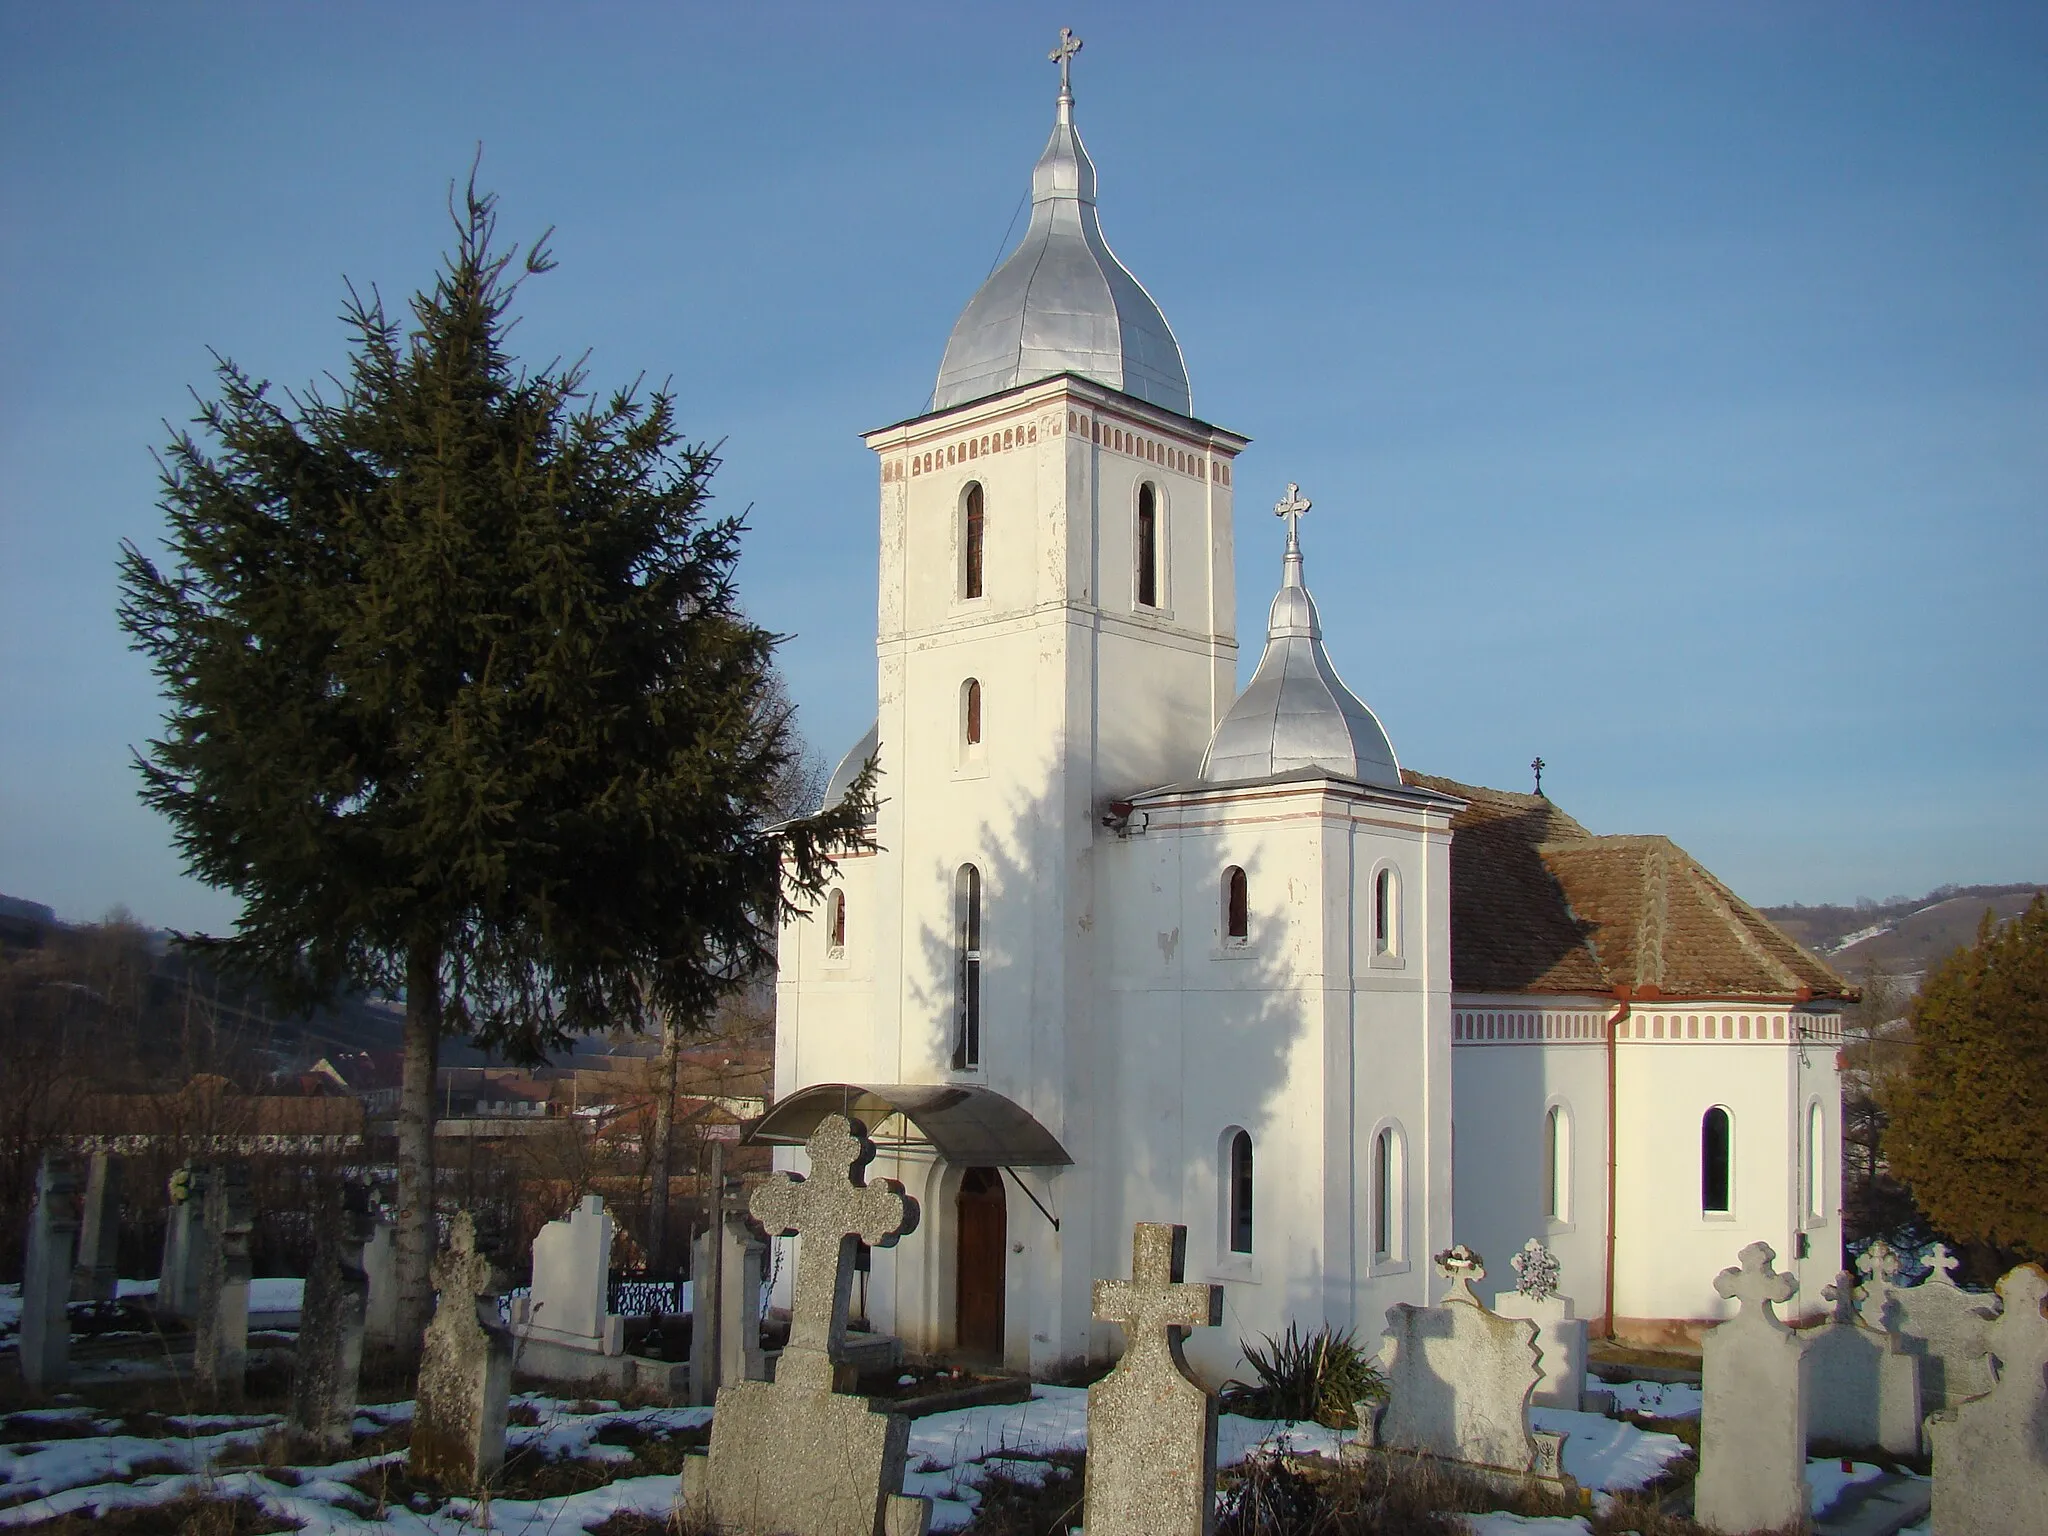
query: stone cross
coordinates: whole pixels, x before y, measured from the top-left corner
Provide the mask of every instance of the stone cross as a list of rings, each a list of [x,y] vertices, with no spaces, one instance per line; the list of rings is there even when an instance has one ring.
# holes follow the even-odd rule
[[[69,1380],[69,1322],[67,1310],[79,1223],[76,1202],[79,1181],[76,1162],[60,1154],[46,1151],[39,1166],[25,1258],[22,1303],[18,1340],[19,1366],[25,1385],[42,1392],[61,1387]]]
[[[1060,40],[1058,46],[1048,55],[1049,59],[1059,65],[1061,74],[1060,91],[1062,97],[1071,97],[1070,72],[1071,59],[1084,47],[1083,40],[1076,36],[1070,27],[1060,28]]]
[[[1295,547],[1298,543],[1298,519],[1312,508],[1312,501],[1301,494],[1297,483],[1289,482],[1285,496],[1275,505],[1275,515],[1287,520],[1289,548]]]
[[[1187,1330],[1221,1324],[1222,1287],[1183,1281],[1186,1227],[1140,1222],[1134,1226],[1132,1279],[1097,1279],[1093,1287],[1093,1317],[1122,1326],[1127,1345],[1113,1372],[1088,1390],[1088,1456],[1085,1472],[1085,1525],[1091,1536],[1204,1536],[1213,1529],[1217,1447],[1217,1401],[1189,1372],[1181,1347]]]
[[[1858,1284],[1854,1273],[1846,1269],[1838,1272],[1833,1282],[1822,1289],[1822,1297],[1831,1304],[1831,1321],[1846,1324],[1858,1323],[1857,1296]]]
[[[315,1251],[303,1298],[292,1389],[291,1428],[328,1449],[344,1449],[351,1443],[364,1341],[369,1281],[363,1267],[363,1252],[373,1230],[367,1190],[358,1183],[328,1193],[324,1209],[316,1214]]]
[[[1446,1303],[1456,1301],[1478,1306],[1482,1303],[1473,1289],[1474,1282],[1485,1278],[1486,1270],[1482,1256],[1462,1243],[1435,1255],[1433,1261],[1440,1275],[1450,1281],[1450,1288],[1443,1299]]]
[[[1937,1242],[1931,1246],[1929,1261],[1931,1272],[1928,1280],[1954,1284],[1953,1273],[1959,1266],[1960,1261],[1944,1244]]]
[[[187,1321],[194,1316],[203,1250],[203,1217],[205,1193],[215,1173],[211,1165],[187,1161],[172,1174],[167,1186],[168,1212],[163,1257],[155,1309],[159,1316]]]
[[[1808,1369],[1800,1340],[1772,1309],[1797,1293],[1796,1277],[1774,1272],[1775,1250],[1759,1240],[1740,1251],[1740,1266],[1722,1271],[1715,1279],[1716,1292],[1739,1303],[1737,1314],[1704,1334],[1700,1468],[1695,1484],[1695,1519],[1710,1530],[1739,1533],[1804,1525],[1810,1493],[1805,1476]]]
[[[835,1369],[842,1355],[857,1241],[885,1248],[916,1229],[919,1207],[895,1180],[864,1181],[863,1172],[875,1153],[864,1126],[842,1114],[824,1116],[808,1140],[809,1177],[779,1172],[753,1190],[749,1210],[770,1235],[800,1237],[800,1250],[793,1296],[791,1337],[777,1365],[777,1384],[828,1391],[835,1387]]]
[[[2042,1312],[2048,1296],[2048,1269],[2029,1263],[2008,1272],[1997,1285],[2004,1310],[1986,1331],[1990,1352],[2001,1366],[1991,1390],[1929,1417],[1926,1427],[1933,1454],[1932,1529],[1943,1534],[1968,1532],[1975,1536],[2016,1536],[2039,1531],[2042,1507],[2048,1506],[2048,1319]]]
[[[194,1378],[202,1392],[236,1401],[245,1389],[251,1260],[250,1245],[254,1214],[247,1163],[231,1163],[216,1169],[206,1187],[199,1235],[200,1261],[196,1295],[192,1298],[194,1335]]]
[[[448,1246],[434,1256],[431,1275],[438,1298],[433,1318],[426,1331],[408,1463],[410,1475],[466,1490],[482,1487],[502,1465],[512,1366],[511,1342],[504,1330],[481,1323],[475,1299],[494,1292],[494,1265],[478,1249],[473,1217],[465,1210],[454,1217]]]
[[[72,1280],[71,1297],[73,1301],[111,1303],[118,1298],[118,1244],[120,1228],[121,1166],[108,1152],[95,1152],[91,1157],[85,1191],[78,1252]]]

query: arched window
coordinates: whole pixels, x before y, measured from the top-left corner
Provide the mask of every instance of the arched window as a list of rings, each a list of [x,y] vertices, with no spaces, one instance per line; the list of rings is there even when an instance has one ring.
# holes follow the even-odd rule
[[[1399,885],[1397,873],[1390,867],[1383,867],[1375,874],[1373,895],[1373,951],[1375,955],[1392,956],[1399,953]]]
[[[1139,488],[1136,527],[1136,601],[1140,606],[1159,607],[1159,540],[1157,491],[1148,481]]]
[[[1704,1213],[1727,1214],[1732,1210],[1732,1124],[1729,1112],[1724,1107],[1714,1106],[1707,1110],[1702,1120],[1701,1139],[1701,1203]]]
[[[1244,944],[1248,937],[1248,886],[1246,874],[1241,867],[1231,866],[1226,870],[1223,881],[1224,935],[1226,943]]]
[[[829,896],[827,911],[827,945],[828,955],[835,958],[842,957],[845,949],[846,916],[844,891],[834,889]]]
[[[963,864],[956,878],[956,1018],[952,1064],[955,1070],[967,1070],[979,1067],[981,1038],[982,904],[981,877],[976,866]]]
[[[1250,1254],[1253,1250],[1253,1215],[1254,1183],[1252,1142],[1248,1132],[1240,1129],[1230,1138],[1228,1178],[1229,1200],[1229,1246],[1232,1253]]]
[[[1826,1127],[1821,1103],[1816,1099],[1810,1103],[1808,1111],[1806,1156],[1807,1214],[1812,1219],[1818,1221],[1826,1217]]]
[[[1387,1125],[1375,1134],[1372,1147],[1371,1226],[1373,1259],[1378,1264],[1401,1259],[1404,1237],[1402,1229],[1404,1172],[1401,1139],[1396,1128]]]
[[[1572,1165],[1571,1127],[1568,1111],[1563,1105],[1553,1105],[1547,1110],[1545,1125],[1545,1163],[1546,1211],[1549,1218],[1560,1222],[1569,1221]]]
[[[975,600],[983,596],[984,519],[985,515],[983,486],[976,481],[967,486],[963,499],[962,558],[962,597]]]
[[[969,678],[963,684],[961,692],[961,739],[963,750],[968,756],[977,753],[982,743],[982,686],[978,679]]]

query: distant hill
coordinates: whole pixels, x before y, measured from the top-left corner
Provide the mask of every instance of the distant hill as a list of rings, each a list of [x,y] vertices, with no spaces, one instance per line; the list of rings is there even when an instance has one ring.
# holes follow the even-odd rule
[[[2048,884],[1944,886],[1919,898],[1896,897],[1884,902],[1860,902],[1852,906],[1794,905],[1759,909],[1783,930],[1851,979],[1859,979],[1873,969],[1915,982],[1949,954],[1974,942],[1983,913],[1988,909],[1999,923],[2019,915]]]

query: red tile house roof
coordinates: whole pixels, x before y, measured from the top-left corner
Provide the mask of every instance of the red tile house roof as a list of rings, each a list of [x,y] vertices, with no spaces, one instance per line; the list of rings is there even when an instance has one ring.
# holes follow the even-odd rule
[[[1730,998],[1848,997],[1853,992],[1844,979],[1785,935],[1666,837],[1595,836],[1548,800],[1405,771],[1404,781],[1465,799],[1469,805],[1453,818],[1451,914],[1453,987],[1458,991],[1492,993],[1604,993],[1627,987],[1635,995]]]

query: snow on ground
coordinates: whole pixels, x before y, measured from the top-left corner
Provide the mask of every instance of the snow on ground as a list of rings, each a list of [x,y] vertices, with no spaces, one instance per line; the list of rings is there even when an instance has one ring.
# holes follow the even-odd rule
[[[260,1278],[251,1280],[248,1305],[251,1313],[295,1312],[301,1310],[305,1281],[300,1278]]]
[[[1555,1536],[1568,1536],[1569,1532],[1582,1536],[1590,1536],[1591,1526],[1587,1520],[1579,1516],[1527,1517],[1497,1512],[1485,1514],[1470,1514],[1463,1516],[1464,1523],[1475,1536],[1512,1536],[1526,1532],[1551,1533]]]
[[[1671,1434],[1647,1431],[1597,1414],[1539,1407],[1529,1410],[1532,1428],[1567,1434],[1563,1455],[1564,1471],[1584,1487],[1607,1492],[1634,1490],[1654,1481],[1671,1462],[1691,1453],[1685,1443]]]
[[[1810,1491],[1809,1510],[1817,1518],[1832,1506],[1847,1489],[1857,1484],[1884,1476],[1884,1469],[1867,1463],[1852,1462],[1846,1471],[1842,1460],[1830,1458],[1823,1460],[1808,1460],[1807,1475]]]
[[[1697,1418],[1701,1413],[1702,1390],[1700,1386],[1684,1383],[1665,1383],[1645,1381],[1605,1382],[1589,1376],[1587,1384],[1589,1390],[1607,1390],[1614,1394],[1618,1412],[1625,1414],[1642,1414],[1659,1418]]]

